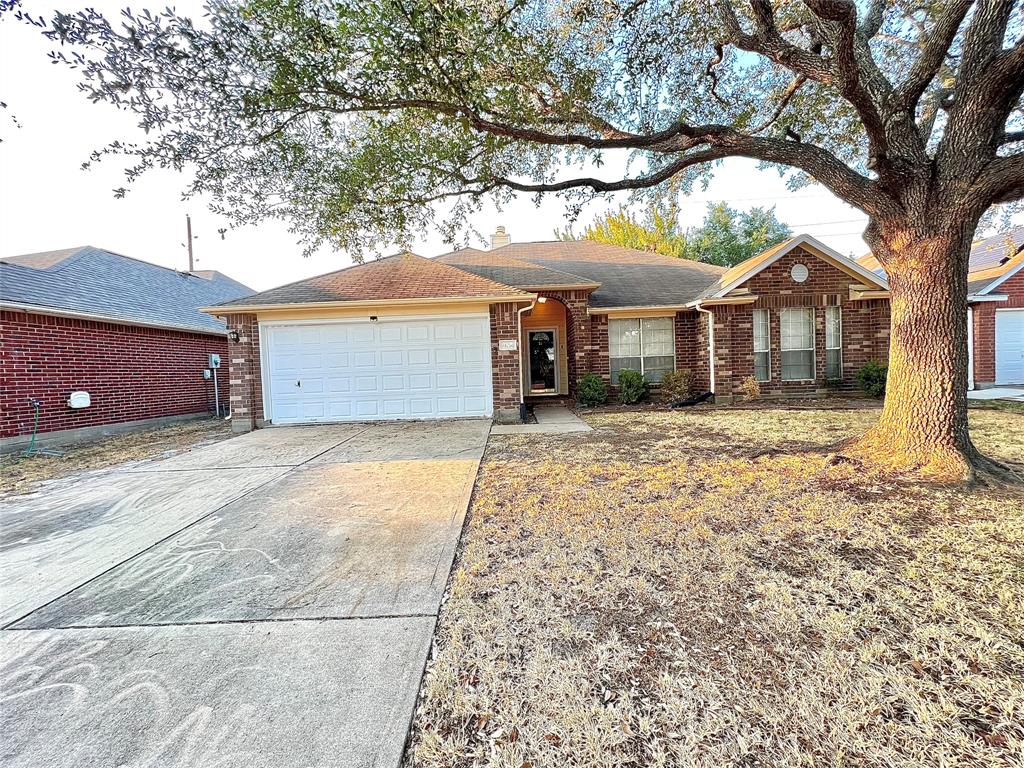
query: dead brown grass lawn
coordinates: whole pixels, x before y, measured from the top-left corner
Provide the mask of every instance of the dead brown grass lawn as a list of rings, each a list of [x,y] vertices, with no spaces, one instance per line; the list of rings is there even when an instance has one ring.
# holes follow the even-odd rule
[[[1024,734],[1024,489],[957,491],[898,484],[831,457],[824,447],[867,426],[877,411],[721,411],[593,415],[588,435],[492,437],[479,479],[463,546],[442,612],[407,761],[421,768],[559,766],[1021,766]],[[1024,415],[995,411],[971,411],[972,431],[982,450],[1024,469]]]
[[[231,437],[230,422],[213,418],[192,421],[104,438],[92,442],[59,448],[64,454],[60,456],[37,455],[23,458],[17,454],[0,455],[0,494],[27,492],[40,482],[58,478],[80,471],[101,468],[121,463],[155,457],[169,451],[181,450]]]

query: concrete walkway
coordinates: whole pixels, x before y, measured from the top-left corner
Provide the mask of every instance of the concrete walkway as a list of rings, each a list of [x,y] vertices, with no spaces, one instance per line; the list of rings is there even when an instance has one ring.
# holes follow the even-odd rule
[[[4,702],[0,709],[0,766],[266,767],[370,766],[392,768],[399,764],[442,597],[490,424],[484,420],[440,423],[360,424],[266,429],[156,462],[127,466],[47,486],[43,492],[0,501],[3,630],[0,634],[0,674]]]
[[[537,423],[496,425],[492,427],[491,433],[496,435],[519,434],[558,434],[593,431],[591,427],[584,422],[567,408],[559,406],[539,406],[534,409],[534,415]]]
[[[986,389],[969,390],[967,394],[968,399],[979,400],[1009,400],[1013,401],[1024,402],[1024,387],[991,387]]]

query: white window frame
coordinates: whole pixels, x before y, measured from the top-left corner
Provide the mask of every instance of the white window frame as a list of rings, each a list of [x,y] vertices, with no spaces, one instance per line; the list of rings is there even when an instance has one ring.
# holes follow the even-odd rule
[[[640,347],[639,351],[640,367],[639,371],[646,379],[644,346],[643,331],[643,320],[669,320],[672,338],[672,371],[677,370],[677,363],[675,337],[675,317],[661,315],[649,317],[617,317],[609,318],[609,346],[608,350],[609,358],[609,377],[612,381],[613,386],[617,386],[612,370],[611,362],[614,358],[611,353],[612,326],[614,322],[625,321],[632,321],[637,323]],[[649,382],[655,387],[661,382]]]
[[[816,380],[816,343],[815,312],[813,307],[795,307],[780,310],[780,379],[785,382],[808,382]],[[793,348],[788,349],[784,347],[784,329],[786,322],[785,318],[787,312],[798,312],[810,317],[810,333],[811,347]],[[787,378],[785,374],[785,360],[784,356],[786,352],[807,352],[811,352],[811,377]]]
[[[753,321],[752,334],[754,371],[755,379],[760,382],[770,382],[772,377],[771,364],[771,326],[770,311],[767,309],[753,309]],[[759,317],[764,319],[764,348],[759,350],[758,346],[757,335],[758,321]],[[765,369],[767,373],[766,378],[757,378],[757,372],[758,368],[757,361],[757,356],[760,354],[765,355]]]
[[[843,330],[842,307],[839,305],[829,305],[825,307],[824,315],[825,331],[825,371],[826,379],[832,381],[841,381],[843,378]],[[837,346],[829,346],[829,327],[830,325],[829,316],[831,312],[835,312],[838,322],[838,342]],[[828,356],[830,351],[836,351],[838,354],[838,376],[829,376]]]

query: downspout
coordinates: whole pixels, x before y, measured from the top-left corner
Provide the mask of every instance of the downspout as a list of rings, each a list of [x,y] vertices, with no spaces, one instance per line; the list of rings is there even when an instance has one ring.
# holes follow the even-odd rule
[[[714,338],[714,314],[711,310],[704,309],[699,301],[694,304],[694,308],[698,313],[702,313],[708,315],[708,344],[709,366],[709,389],[713,396],[715,393],[715,361]]]
[[[973,320],[973,308],[968,304],[967,313],[967,335],[968,357],[967,384],[968,391],[975,389],[974,374],[974,344],[973,339],[974,335]]]
[[[522,356],[523,351],[522,346],[523,339],[522,330],[522,318],[524,313],[533,309],[536,303],[536,299],[531,299],[530,304],[517,310],[517,345],[519,354],[520,370],[518,380],[520,395],[520,402],[519,409],[521,422],[526,422],[526,410],[523,383]]]

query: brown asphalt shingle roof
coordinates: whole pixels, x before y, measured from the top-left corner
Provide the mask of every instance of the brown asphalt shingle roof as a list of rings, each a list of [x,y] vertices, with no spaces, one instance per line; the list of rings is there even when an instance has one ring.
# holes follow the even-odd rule
[[[528,298],[526,292],[470,273],[446,264],[406,252],[268,290],[216,306],[227,308],[235,307],[356,301],[379,301],[415,299],[493,297]]]
[[[509,285],[523,287],[540,288],[544,286],[578,286],[582,289],[591,289],[597,286],[595,282],[564,271],[552,269],[537,264],[503,255],[504,248],[493,251],[483,251],[472,248],[465,248],[436,257],[437,261],[449,264],[477,275]]]

